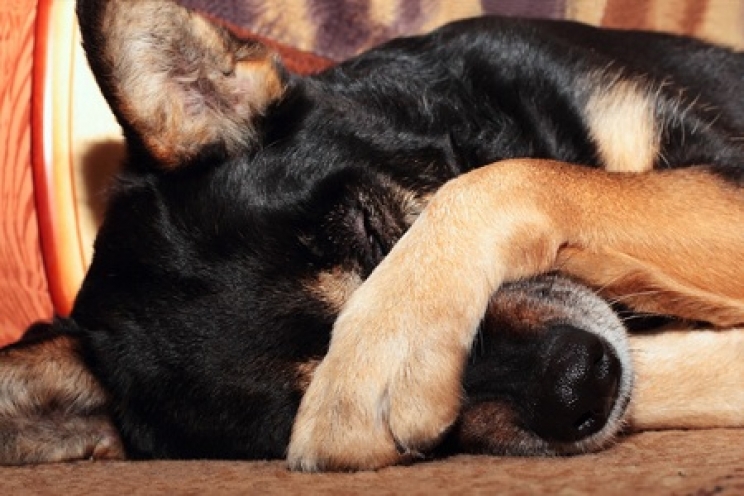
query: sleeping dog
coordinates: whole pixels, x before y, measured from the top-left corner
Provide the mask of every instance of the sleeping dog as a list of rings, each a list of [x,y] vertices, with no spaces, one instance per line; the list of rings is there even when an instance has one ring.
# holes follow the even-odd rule
[[[481,18],[453,23],[424,36],[397,39],[317,75],[300,77],[287,73],[277,55],[261,44],[240,40],[206,20],[167,0],[78,0],[78,17],[90,66],[125,135],[128,155],[114,186],[91,266],[69,317],[39,324],[0,356],[2,462],[15,463],[92,458],[287,458],[291,468],[307,470],[376,468],[432,454],[462,451],[522,455],[578,453],[605,447],[621,429],[632,393],[633,372],[623,319],[627,315],[651,315],[728,327],[744,322],[744,55],[690,39],[643,32],[608,31],[568,22]]]

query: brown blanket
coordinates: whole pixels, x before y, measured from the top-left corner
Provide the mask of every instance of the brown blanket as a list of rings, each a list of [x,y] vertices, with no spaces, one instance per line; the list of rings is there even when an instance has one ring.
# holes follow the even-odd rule
[[[291,494],[316,495],[397,494],[431,496],[442,494],[463,495],[555,495],[559,496],[602,495],[744,495],[744,430],[683,431],[649,432],[633,436],[609,450],[597,454],[566,458],[503,458],[480,456],[460,456],[445,460],[418,464],[412,467],[391,467],[379,471],[353,474],[301,474],[288,472],[282,462],[229,462],[175,461],[59,464],[34,467],[0,468],[0,491],[5,495],[180,495],[287,495]]]

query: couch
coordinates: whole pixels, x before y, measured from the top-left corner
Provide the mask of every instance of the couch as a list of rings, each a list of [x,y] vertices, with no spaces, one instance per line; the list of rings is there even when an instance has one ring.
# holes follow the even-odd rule
[[[78,43],[71,0],[14,0],[0,3],[0,213],[0,346],[16,341],[31,322],[68,312],[91,255],[91,243],[100,219],[107,181],[114,171],[106,165],[122,151],[117,128],[86,69]],[[167,494],[300,493],[349,494],[362,492],[424,494],[455,493],[520,494],[744,494],[744,429],[711,429],[707,430],[643,432],[622,437],[614,447],[600,453],[576,457],[532,459],[464,456],[359,474],[297,474],[288,472],[281,461],[247,462],[169,461],[147,462],[93,462],[21,467],[0,467],[0,487],[4,494]],[[278,48],[290,70],[302,73],[314,72],[393,36],[423,32],[454,18],[490,13],[551,18],[568,18],[610,27],[653,29],[690,34],[740,48],[744,47],[744,0],[337,0],[180,0],[245,35],[257,37]]]

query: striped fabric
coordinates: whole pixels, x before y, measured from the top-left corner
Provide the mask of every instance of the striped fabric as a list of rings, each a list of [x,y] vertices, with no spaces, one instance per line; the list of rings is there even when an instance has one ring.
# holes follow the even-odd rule
[[[395,36],[425,32],[454,19],[485,14],[496,14],[528,17],[572,19],[600,26],[657,30],[691,35],[744,49],[744,0],[270,0],[180,0],[183,4],[227,21],[257,34],[315,54],[335,60],[341,60]]]

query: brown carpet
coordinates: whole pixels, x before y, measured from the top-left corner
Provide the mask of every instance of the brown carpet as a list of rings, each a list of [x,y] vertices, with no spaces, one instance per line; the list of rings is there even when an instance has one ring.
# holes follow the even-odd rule
[[[288,472],[281,461],[271,462],[91,462],[10,468],[0,468],[0,493],[7,495],[36,494],[40,495],[151,494],[321,494],[334,495],[367,493],[379,495],[392,494],[422,495],[453,494],[540,494],[569,496],[586,495],[731,495],[744,494],[744,430],[721,430],[648,432],[628,437],[609,450],[596,454],[565,458],[501,458],[481,456],[463,456],[405,467],[393,467],[375,472],[348,474],[300,474]]]

